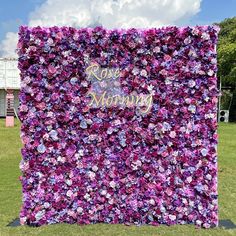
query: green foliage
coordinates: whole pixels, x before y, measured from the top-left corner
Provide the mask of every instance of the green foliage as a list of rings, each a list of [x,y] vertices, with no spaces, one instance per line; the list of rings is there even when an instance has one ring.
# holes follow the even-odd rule
[[[223,90],[222,92],[220,105],[220,109],[223,110],[229,110],[232,97],[232,93],[228,90]]]
[[[218,51],[218,74],[221,80],[223,85],[228,85],[235,86],[236,84],[236,17],[232,17],[234,18],[230,18],[226,19],[218,24],[219,25],[221,29],[219,33]]]

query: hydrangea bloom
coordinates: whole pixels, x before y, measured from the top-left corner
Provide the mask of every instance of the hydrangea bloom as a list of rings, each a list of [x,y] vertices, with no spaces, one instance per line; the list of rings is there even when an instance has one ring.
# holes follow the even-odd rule
[[[191,223],[204,227],[216,226],[218,222],[217,197],[217,118],[217,100],[218,94],[216,73],[217,69],[216,58],[216,48],[218,28],[214,26],[179,27],[169,27],[158,29],[120,29],[108,30],[101,27],[76,29],[71,27],[31,28],[21,26],[19,34],[18,50],[19,58],[19,68],[21,72],[21,85],[19,115],[22,122],[21,129],[21,138],[23,143],[21,167],[22,173],[21,179],[23,190],[23,204],[20,214],[21,224],[41,225],[61,222],[85,224],[100,222],[134,224],[166,225]],[[121,75],[114,84],[127,94],[134,92],[152,95],[153,103],[149,112],[141,114],[135,106],[98,107],[89,107],[86,95],[92,82],[87,80],[85,68],[91,62],[95,62],[103,68],[120,68]],[[104,81],[100,87],[107,87]]]

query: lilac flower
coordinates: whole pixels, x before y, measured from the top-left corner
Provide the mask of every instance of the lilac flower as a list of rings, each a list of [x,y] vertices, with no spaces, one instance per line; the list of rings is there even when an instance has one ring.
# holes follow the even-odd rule
[[[208,152],[208,150],[204,148],[201,150],[201,152],[202,156],[206,156]]]
[[[38,152],[40,153],[44,153],[46,151],[46,147],[42,144],[40,144],[37,148]]]

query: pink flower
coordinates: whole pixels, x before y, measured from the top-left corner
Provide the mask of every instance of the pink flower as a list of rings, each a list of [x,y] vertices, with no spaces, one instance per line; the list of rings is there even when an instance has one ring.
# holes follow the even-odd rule
[[[48,70],[50,74],[54,74],[58,71],[57,70],[54,66],[50,65],[49,64],[48,69]]]
[[[175,138],[176,136],[176,132],[175,131],[171,131],[169,135],[171,138]]]

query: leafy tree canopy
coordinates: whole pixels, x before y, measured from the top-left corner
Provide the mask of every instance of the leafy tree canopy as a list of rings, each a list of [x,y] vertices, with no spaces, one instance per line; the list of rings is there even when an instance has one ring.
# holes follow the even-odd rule
[[[221,29],[219,33],[218,50],[217,48],[218,58],[218,76],[219,76],[221,80],[223,85],[230,85],[234,87],[236,86],[236,17],[232,17],[234,18],[230,18],[226,19],[218,24],[219,25]]]

